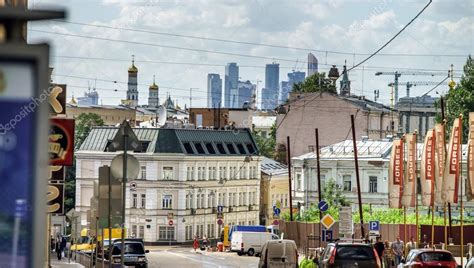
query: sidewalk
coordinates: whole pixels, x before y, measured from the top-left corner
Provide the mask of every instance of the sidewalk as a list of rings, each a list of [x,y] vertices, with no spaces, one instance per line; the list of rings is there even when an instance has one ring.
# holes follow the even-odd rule
[[[60,260],[57,259],[57,255],[55,253],[51,253],[50,255],[51,261],[51,267],[54,268],[84,268],[84,266],[80,264],[76,263],[71,259],[71,261],[69,264],[68,259],[69,258],[63,258]]]

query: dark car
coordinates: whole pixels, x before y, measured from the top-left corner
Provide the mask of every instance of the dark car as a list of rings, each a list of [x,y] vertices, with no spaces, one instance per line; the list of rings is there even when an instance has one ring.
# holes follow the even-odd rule
[[[145,249],[142,241],[137,239],[126,239],[124,245],[124,264],[127,266],[141,267],[146,268],[148,264],[148,261],[145,254],[150,252]],[[122,244],[120,240],[115,240],[113,243],[111,260],[110,261],[114,264],[121,264],[121,252]]]
[[[319,268],[328,268],[339,267],[350,268],[354,267],[375,268],[382,268],[380,261],[376,252],[371,245],[367,244],[359,243],[332,243],[328,244],[319,261]]]
[[[423,249],[414,249],[416,250],[411,250],[407,257],[406,261],[403,265],[403,267],[420,267],[418,268],[426,267],[449,268],[456,268],[457,264],[451,252],[443,250]]]

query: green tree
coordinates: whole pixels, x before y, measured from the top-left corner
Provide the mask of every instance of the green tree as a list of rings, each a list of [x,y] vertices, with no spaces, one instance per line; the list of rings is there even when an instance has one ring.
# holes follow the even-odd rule
[[[446,102],[445,117],[447,121],[446,129],[449,134],[450,130],[454,121],[459,115],[459,114],[463,114],[463,141],[467,141],[468,131],[468,120],[469,112],[474,112],[474,61],[470,55],[469,55],[465,65],[463,69],[463,74],[459,84],[458,83],[454,89],[449,90],[445,97]],[[442,111],[438,110],[437,121],[441,123],[441,112]],[[439,107],[439,102],[437,106]]]
[[[101,117],[97,114],[93,113],[83,113],[78,116],[75,120],[76,127],[75,136],[75,150],[79,149],[81,145],[84,141],[88,135],[93,126],[103,126],[104,122]]]
[[[252,133],[254,140],[255,140],[261,155],[273,159],[275,155],[276,137],[276,124],[274,123],[271,128],[270,134],[269,137],[264,136],[262,132],[260,131],[255,131]]]
[[[84,113],[75,118],[75,150],[78,150],[94,126],[104,126],[104,121],[100,117],[100,116],[94,113]],[[66,212],[75,207],[75,184],[76,162],[74,158],[73,166],[66,168],[65,189],[65,201],[64,199],[65,212]]]
[[[299,92],[303,93],[312,92],[328,92],[332,93],[337,94],[337,92],[336,87],[335,87],[330,79],[325,76],[327,75],[323,72],[324,73],[316,73],[306,78],[303,82],[297,83],[293,85],[293,92]]]

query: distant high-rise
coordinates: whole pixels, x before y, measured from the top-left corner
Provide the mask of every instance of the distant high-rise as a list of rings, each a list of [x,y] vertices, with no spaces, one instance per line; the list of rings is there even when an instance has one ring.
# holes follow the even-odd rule
[[[207,106],[208,108],[221,107],[222,97],[222,79],[221,79],[219,74],[209,73],[207,79]]]
[[[153,78],[153,84],[149,86],[149,91],[148,106],[151,107],[155,108],[159,106],[159,88],[157,84],[156,86],[155,79],[155,75]]]
[[[265,76],[265,88],[262,89],[262,103],[261,107],[265,110],[271,110],[275,108],[278,103],[279,89],[279,64],[275,63],[266,65]]]
[[[316,57],[311,53],[308,53],[308,57],[307,66],[308,77],[318,72],[318,61]]]
[[[248,106],[252,106],[253,100],[253,96],[255,93],[256,89],[256,85],[251,83],[248,79],[247,81],[239,81],[238,84],[238,96],[239,94],[238,103],[238,108],[242,108],[247,103]]]
[[[281,104],[285,103],[288,98],[289,93],[292,91],[293,87],[294,84],[304,82],[305,78],[305,72],[297,71],[291,71],[293,72],[287,74],[288,76],[288,81],[282,81],[281,83],[279,99],[279,104]]]
[[[98,105],[98,101],[99,97],[98,92],[97,92],[95,87],[91,90],[89,86],[88,92],[87,90],[84,94],[84,97],[78,97],[77,99],[77,103],[81,105]]]
[[[138,99],[137,78],[138,70],[137,68],[134,64],[134,59],[132,56],[132,65],[129,67],[128,72],[128,87],[126,95],[126,100],[125,104],[132,107],[136,107],[138,104]]]
[[[229,63],[226,65],[225,72],[225,83],[224,102],[224,106],[228,108],[237,108],[238,104],[238,87],[239,69],[238,65],[235,63]]]

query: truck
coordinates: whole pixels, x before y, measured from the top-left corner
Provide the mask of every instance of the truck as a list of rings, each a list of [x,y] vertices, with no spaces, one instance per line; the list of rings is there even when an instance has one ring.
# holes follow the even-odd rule
[[[280,238],[276,235],[271,233],[265,232],[240,231],[239,231],[234,231],[232,235],[231,244],[231,252],[237,252],[238,255],[241,256],[245,254],[252,256],[256,254],[259,255],[261,252],[264,244],[269,240],[276,240]]]

